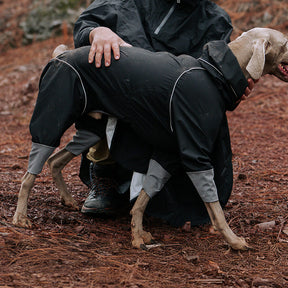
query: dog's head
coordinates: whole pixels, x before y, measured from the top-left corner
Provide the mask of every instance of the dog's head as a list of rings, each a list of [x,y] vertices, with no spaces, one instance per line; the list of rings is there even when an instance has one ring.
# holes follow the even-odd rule
[[[244,33],[238,38],[246,38],[251,48],[251,57],[246,67],[247,71],[252,78],[256,80],[260,78],[262,75],[269,74],[275,75],[275,76],[284,81],[288,82],[288,38],[278,31],[272,29],[264,28],[255,28]]]

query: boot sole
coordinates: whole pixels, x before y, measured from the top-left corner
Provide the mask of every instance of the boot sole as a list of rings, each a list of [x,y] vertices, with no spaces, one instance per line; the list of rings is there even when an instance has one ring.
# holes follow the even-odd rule
[[[87,214],[102,215],[112,215],[116,213],[115,208],[92,208],[86,207],[83,205],[81,209],[81,211],[83,214]]]

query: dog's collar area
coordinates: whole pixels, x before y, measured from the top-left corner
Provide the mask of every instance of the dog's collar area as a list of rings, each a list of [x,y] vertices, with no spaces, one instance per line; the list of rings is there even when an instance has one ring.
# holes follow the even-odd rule
[[[224,82],[227,82],[222,72],[216,67],[212,64],[205,60],[201,58],[197,59],[201,62],[206,64],[205,66],[207,65],[213,69],[214,69],[214,71],[218,74],[220,79]],[[234,95],[235,97],[235,101],[236,107],[240,102],[241,98],[239,98],[236,92],[233,87],[230,83],[228,83],[229,87]],[[210,69],[206,69],[204,70],[208,70]]]
[[[200,58],[197,59],[207,64],[211,67],[218,73],[223,77],[224,77],[223,73],[220,73],[222,72],[213,65],[207,61],[200,57]]]
[[[204,47],[203,52],[201,56],[198,60],[201,66],[205,68],[212,76],[214,78],[221,82],[226,93],[222,93],[226,104],[226,109],[231,111],[236,108],[242,96],[245,92],[246,87],[248,87],[248,83],[246,78],[242,71],[237,59],[230,49],[226,42],[222,40],[218,41],[212,41],[208,43]]]

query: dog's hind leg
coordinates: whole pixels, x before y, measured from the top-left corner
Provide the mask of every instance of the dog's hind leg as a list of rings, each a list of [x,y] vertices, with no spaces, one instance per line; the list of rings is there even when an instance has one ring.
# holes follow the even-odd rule
[[[64,167],[76,156],[64,148],[58,152],[54,154],[49,158],[47,162],[51,171],[52,177],[56,185],[60,192],[60,196],[61,202],[62,204],[75,210],[79,210],[78,204],[77,203],[72,197],[70,192],[68,191],[67,186],[64,180],[61,172]]]
[[[50,168],[53,179],[56,185],[59,190],[62,204],[75,210],[79,210],[77,202],[73,199],[71,194],[68,190],[65,182],[62,175],[62,169],[75,157],[79,155],[88,149],[93,146],[101,139],[99,136],[92,132],[84,130],[77,130],[75,135],[73,136],[73,140],[68,143],[65,148],[62,149],[56,153],[51,156],[50,157],[47,162]]]
[[[30,192],[34,184],[36,177],[36,175],[26,172],[22,179],[21,187],[18,195],[18,199],[16,211],[13,218],[13,225],[18,226],[26,228],[30,228],[32,227],[32,223],[31,222],[27,217],[27,205]]]

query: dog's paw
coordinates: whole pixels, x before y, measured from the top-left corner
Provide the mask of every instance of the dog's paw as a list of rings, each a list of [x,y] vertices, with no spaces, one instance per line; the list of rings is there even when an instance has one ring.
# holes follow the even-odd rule
[[[15,214],[13,218],[13,222],[12,220],[13,225],[18,226],[16,227],[28,228],[32,228],[32,223],[28,218],[27,216],[19,215],[20,214]]]
[[[238,238],[232,240],[234,241],[229,243],[229,244],[233,250],[240,250],[244,251],[247,250],[252,249],[248,244],[244,238],[242,237],[236,237]]]
[[[63,198],[61,198],[61,201],[62,205],[63,205],[69,208],[70,210],[75,211],[79,211],[80,209],[80,208],[77,202],[72,198],[67,199]]]
[[[148,250],[143,240],[144,239],[138,238],[136,238],[132,240],[132,247],[139,249],[140,249],[147,251]]]
[[[132,236],[134,236],[132,241],[132,245],[135,249],[136,248],[140,249],[139,248],[143,250],[148,250],[146,246],[146,244],[154,244],[155,242],[154,238],[153,237],[150,232],[142,231],[143,232],[136,233]]]

